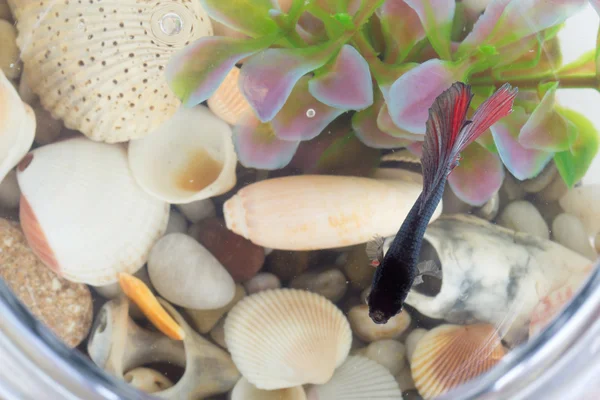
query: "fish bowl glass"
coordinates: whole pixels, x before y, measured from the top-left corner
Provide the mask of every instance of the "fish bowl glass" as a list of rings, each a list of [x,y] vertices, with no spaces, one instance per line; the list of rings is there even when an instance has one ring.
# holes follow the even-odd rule
[[[140,347],[164,343],[173,353],[133,361],[134,367],[150,367],[178,384],[188,371],[215,379],[187,377],[187,381],[211,387],[204,396],[188,388],[184,399],[231,399],[233,387],[294,388],[298,399],[377,398],[370,382],[385,382],[382,398],[456,400],[599,399],[600,393],[600,235],[589,232],[594,209],[589,198],[566,199],[569,192],[600,186],[599,138],[552,145],[585,158],[585,147],[597,146],[582,175],[568,155],[553,158],[549,165],[522,179],[514,178],[544,155],[535,129],[523,163],[508,149],[512,144],[496,125],[474,153],[466,148],[425,233],[417,271],[422,279],[411,288],[404,309],[386,325],[376,327],[368,317],[367,304],[377,260],[368,258],[366,243],[380,227],[355,215],[333,215],[331,210],[359,203],[376,222],[391,225],[379,250],[384,254],[422,188],[420,146],[413,146],[415,134],[403,130],[402,142],[383,131],[386,116],[382,107],[371,125],[363,125],[371,104],[404,107],[386,91],[357,79],[346,97],[359,96],[361,84],[369,89],[369,107],[346,107],[363,119],[332,112],[332,91],[336,73],[349,79],[337,65],[348,65],[356,77],[373,62],[359,36],[351,46],[310,54],[317,66],[300,74],[279,114],[269,120],[270,105],[251,103],[270,121],[269,128],[248,113],[252,95],[243,100],[236,83],[245,66],[265,68],[247,47],[233,63],[230,80],[190,87],[186,68],[210,81],[188,58],[202,64],[203,51],[194,53],[194,40],[219,34],[238,40],[248,39],[201,8],[215,1],[174,1],[71,2],[54,10],[50,1],[0,0],[0,136],[0,174],[0,219],[8,221],[0,230],[19,230],[17,237],[1,236],[0,257],[16,273],[5,276],[0,262],[0,400],[57,399],[180,399],[153,381],[154,394],[137,389],[121,360],[108,359],[113,341],[90,354],[90,342],[113,328],[140,332]],[[567,88],[553,87],[549,76],[473,75],[478,106],[506,81],[526,92],[511,118],[527,115],[529,123],[559,109],[541,131],[600,130],[598,79],[582,79],[599,72],[595,54],[600,2],[562,1],[577,12],[567,18],[553,45],[539,47],[538,61],[550,66],[556,78],[563,71]],[[328,329],[318,340],[328,345],[310,353],[318,359],[295,380],[293,366],[277,364],[283,376],[264,378],[244,364],[256,345],[265,359],[271,356],[240,322],[250,315],[262,320],[252,326],[268,338],[284,320],[307,318],[301,331],[284,331],[292,342],[285,351],[312,344],[300,341],[320,329]],[[57,247],[62,235],[47,224],[46,204],[64,204],[70,196],[52,198],[52,187],[68,190],[78,185],[98,196],[97,204],[69,203],[75,215],[88,223],[78,234],[114,223],[115,245],[99,257],[91,245]],[[37,297],[53,306],[53,298],[38,297],[28,279],[31,263],[62,280],[48,283],[56,292],[71,284],[88,294],[85,334],[74,337],[71,320],[39,319]],[[370,41],[383,43],[398,10],[410,13],[432,48],[420,47],[425,55],[411,54],[422,66],[445,48],[418,12],[426,0],[339,1],[336,6],[363,11],[371,2],[379,7]],[[338,238],[309,232],[310,222],[279,232],[273,226],[301,209],[303,218],[320,217],[331,227],[356,223]],[[462,41],[488,3],[497,8],[512,1],[464,1],[450,2],[465,20],[451,23],[463,26]],[[327,8],[329,1],[289,2],[273,0],[279,8],[255,19],[284,26],[296,8],[315,3]],[[298,18],[299,30],[274,47],[293,47],[322,33],[315,20]],[[319,136],[291,145],[275,135],[298,135],[296,124],[312,127],[327,113],[336,114],[317,128]],[[326,34],[346,34],[352,21],[345,12],[317,14],[321,20],[333,19]],[[201,265],[210,272],[176,280],[184,268],[157,270],[153,265]],[[86,181],[68,182],[87,168],[96,185],[119,184],[109,197]],[[221,310],[207,329],[193,319],[193,310]],[[111,203],[128,206],[111,214],[99,211],[112,195],[124,195]],[[495,47],[481,45],[473,57],[484,55],[500,66]],[[286,58],[277,59],[272,76],[298,67]],[[37,167],[53,145],[64,158],[54,158],[47,168]],[[129,178],[115,181],[104,162],[120,166]],[[328,323],[326,328],[302,309],[311,305]],[[90,23],[113,27],[88,32],[88,10],[98,11]],[[292,177],[289,183],[251,192],[261,184]],[[101,266],[111,262],[119,266],[118,283]],[[90,257],[59,259],[63,251],[82,251]],[[549,22],[533,13],[523,18],[532,26]],[[20,260],[8,249],[16,241],[26,254]],[[446,42],[448,51],[461,52],[458,39]],[[432,82],[448,71],[440,67],[429,72]],[[305,84],[312,102],[294,91]],[[256,198],[266,202],[259,219],[248,222],[261,207]],[[121,337],[117,351],[136,346]],[[483,193],[499,176],[502,170],[495,193]],[[396,349],[399,360],[389,358],[382,349]],[[282,212],[278,203],[301,198]],[[520,54],[505,66],[524,60],[535,55]],[[74,259],[93,266],[82,273]],[[170,246],[181,246],[180,254],[165,254]],[[45,18],[56,22],[40,34]],[[215,64],[222,61],[221,48],[213,53]],[[497,163],[473,163],[493,156]],[[34,303],[19,299],[28,291]],[[211,204],[196,210],[186,204]],[[306,73],[318,71],[309,84]],[[396,188],[383,187],[381,182],[398,184]],[[122,315],[118,328],[110,321]],[[546,16],[561,17],[542,7]],[[389,57],[381,47],[376,57]],[[340,63],[329,59],[339,51]],[[390,113],[388,124],[399,125]],[[570,68],[551,67],[555,61]],[[232,292],[225,297],[216,287]],[[65,102],[71,95],[78,103]]]

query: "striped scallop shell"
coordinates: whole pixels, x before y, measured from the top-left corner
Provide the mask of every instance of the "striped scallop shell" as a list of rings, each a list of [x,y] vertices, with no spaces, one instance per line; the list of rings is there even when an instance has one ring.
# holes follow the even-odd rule
[[[304,290],[288,289],[277,289],[264,291],[248,296],[237,304],[229,313],[225,323],[225,340],[234,362],[241,373],[250,383],[260,389],[269,390],[289,388],[310,383],[321,384],[329,381],[337,367],[343,363],[349,352],[352,340],[352,333],[347,319],[334,304],[324,297]]]
[[[240,71],[239,67],[234,67],[228,74],[219,87],[208,100],[207,103],[212,112],[216,114],[220,118],[231,125],[235,125],[238,120],[243,114],[252,110],[250,105],[242,94],[238,86],[238,82]]]
[[[334,375],[330,381],[322,385],[314,385],[308,389],[308,398],[311,400],[361,400],[365,399],[374,400],[395,400],[402,399],[402,393],[396,380],[385,367],[365,357],[359,356],[351,356],[336,370]]]
[[[146,135],[172,116],[181,104],[167,85],[164,69],[171,55],[199,37],[213,35],[209,17],[196,0],[149,0],[75,1],[59,0],[51,1],[11,0],[10,4],[16,16],[19,33],[17,42],[32,91],[39,95],[41,103],[56,119],[63,119],[67,128],[77,130],[94,140],[108,142],[121,142]]]
[[[444,393],[455,387],[472,379],[493,367],[504,356],[505,352],[500,339],[494,326],[487,324],[479,324],[463,326],[446,324],[433,329],[425,334],[418,342],[411,360],[411,370],[416,388],[425,399],[429,399]]]

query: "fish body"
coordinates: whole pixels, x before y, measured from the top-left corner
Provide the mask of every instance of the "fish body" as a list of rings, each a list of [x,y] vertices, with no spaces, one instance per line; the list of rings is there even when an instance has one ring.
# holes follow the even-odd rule
[[[493,124],[510,113],[517,90],[505,84],[484,102],[474,113],[472,120],[467,120],[466,116],[473,96],[469,85],[461,82],[457,82],[437,97],[430,109],[421,159],[423,178],[423,190],[403,223],[384,257],[383,252],[383,241],[379,239],[367,246],[367,250],[377,268],[373,278],[371,291],[368,297],[369,315],[376,324],[384,324],[392,317],[401,311],[405,300],[416,279],[420,278],[417,266],[425,230],[442,197],[448,176],[458,164],[460,152],[488,129]]]

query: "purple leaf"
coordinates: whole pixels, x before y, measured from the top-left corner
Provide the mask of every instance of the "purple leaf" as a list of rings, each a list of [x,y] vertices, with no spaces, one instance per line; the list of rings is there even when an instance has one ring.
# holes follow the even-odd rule
[[[238,122],[234,127],[233,134],[233,143],[240,163],[247,168],[265,169],[270,170],[283,168],[290,162],[298,147],[300,141],[289,141],[278,139],[275,135],[270,124],[266,123],[261,123],[254,115],[252,111],[248,111]]]
[[[438,95],[451,86],[455,81],[465,81],[465,66],[460,67],[448,62],[437,59],[431,59],[407,72],[394,82],[389,91],[387,102],[390,115],[395,125],[402,129],[415,134],[425,134],[426,124],[429,109]]]
[[[424,134],[415,134],[401,129],[396,126],[393,122],[389,113],[388,109],[387,104],[384,103],[381,108],[378,114],[377,119],[377,125],[380,130],[389,135],[394,137],[399,138],[407,139],[413,141],[424,141]]]
[[[412,142],[406,139],[392,137],[379,129],[377,125],[377,116],[381,107],[384,103],[383,97],[378,90],[376,93],[374,104],[368,108],[354,114],[352,118],[352,125],[356,135],[364,144],[370,147],[380,149],[389,149],[405,147]]]
[[[492,0],[469,34],[461,44],[459,48],[459,55],[465,55],[471,53],[481,44],[493,45],[498,48],[515,42],[527,36],[534,34],[563,22],[585,6],[587,0],[559,0],[555,1],[541,0]]]
[[[451,60],[451,50],[450,46],[451,40],[451,32],[456,4],[455,0],[404,0],[418,15],[425,30],[432,46],[440,57],[447,60]]]
[[[194,42],[173,55],[166,68],[166,78],[170,87],[178,98],[182,101],[184,106],[191,107],[199,104],[208,99],[224,80],[226,76],[238,61],[267,47],[275,40],[264,38],[258,40],[236,39],[227,37],[207,36]]]
[[[286,49],[278,48],[271,48],[253,56],[241,67],[240,88],[242,93],[255,111],[259,119],[263,122],[270,121],[282,108],[296,83],[302,76],[322,66],[336,53],[339,46],[337,42],[332,42],[324,45],[301,48]]]
[[[333,107],[344,109],[360,110],[368,107],[373,104],[373,89],[372,80],[368,63],[355,48],[349,45],[344,45],[340,51],[334,63],[330,66],[326,72],[319,76],[314,77],[309,81],[308,88],[311,94],[319,101]]]
[[[386,59],[391,61],[402,60],[406,57],[415,44],[426,37],[425,31],[417,13],[403,0],[386,0],[381,7],[377,10],[377,14],[380,20],[385,37],[386,45]]]
[[[255,36],[264,35],[272,33],[278,29],[277,25],[267,12],[274,7],[271,0],[254,0],[250,1],[244,0],[199,0],[201,5],[213,19],[227,26],[250,36]]]
[[[287,101],[280,111],[273,119],[271,123],[274,132],[277,137],[284,140],[309,140],[319,135],[324,128],[346,110],[331,107],[316,100],[309,92],[309,77],[305,76],[300,79],[293,89]]]
[[[475,206],[481,206],[487,202],[500,188],[504,179],[504,171],[502,162],[498,156],[488,151],[476,142],[471,144],[461,153],[461,157],[459,165],[451,172],[448,178],[448,182],[453,191],[459,199],[468,204]]]
[[[553,158],[553,153],[523,147],[518,141],[518,136],[522,127],[526,122],[528,117],[522,107],[514,107],[514,111],[510,114],[494,124],[491,128],[492,133],[499,155],[507,169],[519,180],[525,180],[537,176],[545,166]]]
[[[558,152],[568,150],[577,136],[577,128],[569,121],[561,116],[555,109],[555,99],[556,91],[559,82],[551,84],[538,106],[534,109],[526,123],[523,125],[518,138],[519,143],[526,148],[542,150],[550,152]]]

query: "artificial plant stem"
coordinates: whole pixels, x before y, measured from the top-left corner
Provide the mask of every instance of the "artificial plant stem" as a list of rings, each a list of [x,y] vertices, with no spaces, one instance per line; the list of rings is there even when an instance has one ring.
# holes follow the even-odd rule
[[[356,27],[360,27],[367,22],[367,21],[384,2],[385,0],[372,1],[366,0],[362,0],[361,7],[356,14],[353,21]],[[365,8],[365,3],[369,4]]]
[[[471,85],[493,85],[498,87],[506,83],[519,87],[521,89],[530,89],[537,90],[539,83],[558,82],[561,89],[568,88],[585,88],[598,89],[599,83],[596,74],[591,74],[571,76],[557,76],[552,73],[548,73],[534,78],[528,77],[521,78],[515,77],[503,80],[497,80],[489,76],[472,78],[468,81]]]

